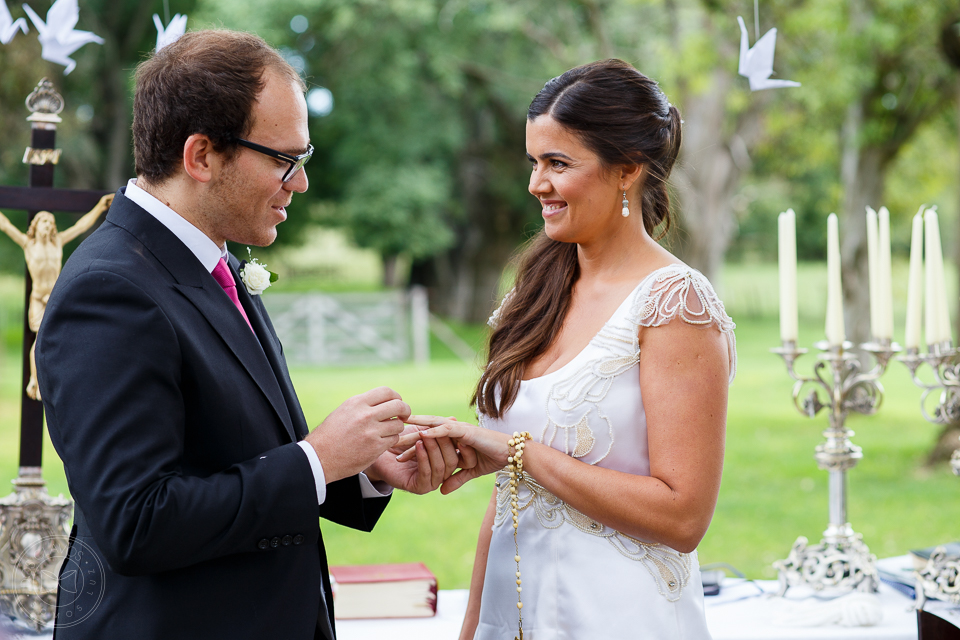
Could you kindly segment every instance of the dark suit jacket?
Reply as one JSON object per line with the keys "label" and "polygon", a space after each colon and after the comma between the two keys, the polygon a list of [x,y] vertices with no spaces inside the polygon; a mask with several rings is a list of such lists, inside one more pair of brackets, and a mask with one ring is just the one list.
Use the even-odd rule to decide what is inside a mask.
{"label": "dark suit jacket", "polygon": [[332,604],[318,516],[369,531],[386,505],[386,499],[362,499],[357,476],[328,485],[326,502],[318,508],[315,485],[307,457],[295,443],[309,432],[286,367],[280,344],[260,299],[247,294],[237,274],[237,260],[229,257],[241,300],[257,338],[219,285],[177,236],[125,196],[121,188],[103,225],[77,249],[65,266],[51,296],[38,337],[36,356],[50,437],[66,468],[68,484],[78,509],[58,594],[57,639],[174,639],[247,638],[305,639],[333,637]]}

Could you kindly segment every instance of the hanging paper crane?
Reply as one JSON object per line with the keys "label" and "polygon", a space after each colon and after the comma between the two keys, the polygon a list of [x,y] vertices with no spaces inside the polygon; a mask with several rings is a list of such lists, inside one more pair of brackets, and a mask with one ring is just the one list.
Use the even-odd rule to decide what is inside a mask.
{"label": "hanging paper crane", "polygon": [[738,74],[748,78],[751,91],[757,91],[765,89],[791,87],[800,87],[800,83],[787,80],[769,79],[773,72],[773,62],[776,40],[777,28],[772,28],[757,41],[751,49],[749,46],[748,33],[742,17],[738,16],[738,20],[741,32],[739,69]]}
{"label": "hanging paper crane", "polygon": [[29,31],[25,18],[18,18],[15,22],[6,4],[5,0],[0,0],[0,43],[7,44],[13,39],[18,29],[25,34]]}
{"label": "hanging paper crane", "polygon": [[157,52],[176,41],[185,33],[187,21],[187,16],[178,13],[170,21],[165,29],[158,14],[153,14],[153,19],[158,32],[156,48]]}
{"label": "hanging paper crane", "polygon": [[47,13],[46,23],[25,3],[23,7],[39,33],[38,38],[42,46],[41,57],[46,60],[66,66],[64,74],[69,74],[76,66],[76,62],[69,57],[72,53],[88,43],[103,44],[104,40],[91,32],[74,29],[78,21],[79,9],[77,0],[56,0]]}

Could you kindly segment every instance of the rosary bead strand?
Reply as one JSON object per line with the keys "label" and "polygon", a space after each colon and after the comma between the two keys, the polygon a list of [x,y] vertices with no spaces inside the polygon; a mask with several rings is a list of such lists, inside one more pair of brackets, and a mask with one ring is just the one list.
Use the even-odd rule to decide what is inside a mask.
{"label": "rosary bead strand", "polygon": [[507,458],[509,473],[510,501],[514,532],[516,571],[516,579],[518,598],[518,627],[519,635],[513,640],[523,640],[522,617],[522,585],[519,548],[517,538],[519,519],[519,503],[518,488],[519,482],[523,480],[523,452],[526,440],[531,439],[530,432],[514,432],[513,437],[508,441],[508,445],[514,449],[513,455]]}

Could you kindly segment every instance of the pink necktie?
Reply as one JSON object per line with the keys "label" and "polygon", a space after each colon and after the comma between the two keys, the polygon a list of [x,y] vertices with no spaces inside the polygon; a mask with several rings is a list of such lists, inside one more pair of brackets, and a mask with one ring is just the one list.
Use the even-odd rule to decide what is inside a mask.
{"label": "pink necktie", "polygon": [[249,320],[239,300],[236,288],[236,284],[232,274],[223,258],[221,258],[212,272],[212,276],[224,290],[233,303],[237,308],[250,328],[253,330]]}

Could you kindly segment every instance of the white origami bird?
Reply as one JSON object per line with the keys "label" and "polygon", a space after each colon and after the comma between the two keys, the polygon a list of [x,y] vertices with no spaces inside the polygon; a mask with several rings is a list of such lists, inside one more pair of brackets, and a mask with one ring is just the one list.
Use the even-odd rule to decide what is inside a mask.
{"label": "white origami bird", "polygon": [[153,14],[153,19],[158,32],[156,48],[157,52],[176,41],[185,33],[187,21],[187,16],[178,13],[173,18],[165,29],[158,14]]}
{"label": "white origami bird", "polygon": [[795,87],[802,86],[797,82],[770,78],[773,72],[773,62],[777,29],[773,27],[757,41],[752,48],[749,47],[748,34],[742,17],[737,16],[741,32],[739,74],[749,79],[751,91],[755,91],[772,88]]}
{"label": "white origami bird", "polygon": [[69,74],[76,66],[76,62],[68,56],[88,43],[103,44],[104,40],[91,32],[74,29],[78,21],[79,9],[77,0],[56,0],[47,13],[46,23],[26,4],[22,5],[39,33],[38,38],[42,46],[41,57],[46,60],[66,66],[64,74]]}
{"label": "white origami bird", "polygon": [[5,0],[0,0],[0,43],[7,44],[12,40],[18,29],[22,30],[25,35],[28,31],[28,27],[25,18],[19,18],[15,21],[12,20],[12,16],[6,4]]}

